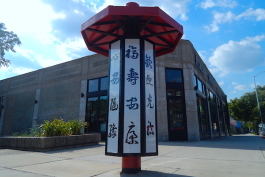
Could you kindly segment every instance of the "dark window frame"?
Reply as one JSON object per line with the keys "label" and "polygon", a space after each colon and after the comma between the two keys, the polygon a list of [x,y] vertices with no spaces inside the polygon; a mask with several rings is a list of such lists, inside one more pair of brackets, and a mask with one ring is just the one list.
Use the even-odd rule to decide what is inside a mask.
{"label": "dark window frame", "polygon": [[[97,112],[96,124],[97,127],[96,128],[92,128],[92,131],[88,126],[85,131],[86,132],[99,132],[104,134],[107,132],[103,131],[103,133],[100,128],[101,128],[99,123],[100,121],[100,105],[101,97],[107,96],[107,102],[108,100],[108,91],[109,87],[108,82],[109,81],[108,76],[103,76],[105,77],[101,77],[88,80],[87,87],[87,96],[86,101],[87,99],[86,108],[86,114],[85,121],[88,122],[89,122],[91,118],[89,117],[87,117],[88,111],[88,107],[89,99],[92,98],[97,98],[97,107],[95,111]],[[89,81],[91,81],[92,80],[98,80],[97,85],[98,83],[97,88],[98,88],[97,91],[89,92]],[[102,84],[105,80],[107,83],[108,84],[103,87],[106,89],[102,90]],[[106,118],[107,120],[107,117]]]}
{"label": "dark window frame", "polygon": [[[168,110],[167,118],[168,122],[169,140],[171,141],[175,141],[184,140],[184,141],[188,140],[187,133],[187,123],[186,110],[185,97],[184,82],[183,69],[177,68],[167,68],[166,66],[165,71],[166,90],[167,94],[167,112]],[[176,138],[173,131],[171,131],[171,123],[170,118],[169,103],[170,105],[169,100],[181,101],[182,105],[182,110],[183,120],[184,130],[174,130],[176,131],[180,131],[179,133],[183,134],[182,135],[181,137]],[[176,70],[180,71],[181,75],[181,79],[182,81],[181,83],[173,82],[167,82],[167,70]],[[182,95],[181,96],[175,95],[168,95],[168,90],[173,90],[178,91],[179,89],[182,93]]]}
{"label": "dark window frame", "polygon": [[[200,80],[202,79],[197,78],[199,77],[194,74],[194,76],[193,80],[195,83],[194,87],[196,91],[198,90],[199,91],[205,95],[206,95],[206,88],[205,84]],[[202,85],[199,85],[199,81],[201,84]]]}
{"label": "dark window frame", "polygon": [[[107,85],[107,89],[105,90],[101,90],[101,85],[102,79],[103,79],[107,78],[107,82],[108,80],[108,76],[106,76],[104,77],[96,78],[88,80],[87,89],[87,95],[88,97],[92,97],[103,96],[108,94],[109,85]],[[89,81],[94,80],[98,79],[96,80],[98,80],[98,91],[89,92]]]}

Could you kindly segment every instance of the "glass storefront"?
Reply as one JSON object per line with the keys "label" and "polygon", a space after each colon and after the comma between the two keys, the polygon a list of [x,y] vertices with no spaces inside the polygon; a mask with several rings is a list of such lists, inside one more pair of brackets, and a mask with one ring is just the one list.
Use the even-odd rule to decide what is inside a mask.
{"label": "glass storefront", "polygon": [[222,136],[225,136],[225,129],[226,131],[225,126],[226,126],[225,123],[224,109],[224,105],[222,104],[220,100],[218,100],[218,108],[219,114],[220,128]]}
{"label": "glass storefront", "polygon": [[201,132],[208,132],[210,131],[209,126],[209,121],[207,111],[206,103],[205,99],[204,99],[199,96],[197,96],[197,106],[198,114],[199,124],[199,128]]}
{"label": "glass storefront", "polygon": [[187,124],[185,110],[185,99],[184,95],[182,70],[178,69],[173,69],[167,68],[166,71],[166,79],[167,101],[168,121],[169,141],[186,141],[187,139]]}
{"label": "glass storefront", "polygon": [[105,140],[106,131],[107,117],[108,112],[107,108],[108,100],[107,94],[108,86],[108,77],[102,77],[104,78],[100,78],[89,80],[88,83],[88,93],[86,111],[86,116],[85,121],[90,125],[85,128],[85,132],[100,132],[102,136],[102,140]]}
{"label": "glass storefront", "polygon": [[[212,132],[214,137],[216,137],[220,136],[220,131],[224,132],[225,128],[224,127],[224,118],[223,109],[221,103],[219,99],[217,99],[216,95],[212,93],[208,88],[206,93],[206,87],[200,79],[195,75],[194,76],[194,88],[197,92],[196,98],[197,104],[198,117],[199,127],[201,138],[202,139],[207,139],[211,138],[211,130]],[[208,101],[209,103],[209,108],[208,105]],[[208,112],[209,109],[210,115]]]}

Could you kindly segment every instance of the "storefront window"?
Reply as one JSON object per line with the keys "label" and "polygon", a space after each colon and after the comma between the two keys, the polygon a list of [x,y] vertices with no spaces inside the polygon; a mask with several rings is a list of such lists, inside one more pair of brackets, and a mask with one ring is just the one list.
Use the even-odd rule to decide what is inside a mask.
{"label": "storefront window", "polygon": [[197,80],[198,84],[198,90],[201,92],[203,92],[203,84],[202,83],[199,79]]}
{"label": "storefront window", "polygon": [[89,80],[88,88],[88,92],[93,92],[98,91],[98,85],[99,79],[92,79],[94,80]]}
{"label": "storefront window", "polygon": [[86,127],[85,132],[100,132],[101,134],[101,140],[105,140],[106,128],[108,113],[108,99],[107,95],[108,85],[108,77],[103,77],[101,78],[93,79],[88,81],[88,96],[87,100],[86,117],[86,122],[90,124],[88,125],[90,126]]}
{"label": "storefront window", "polygon": [[212,128],[213,132],[218,132],[219,130],[218,120],[217,113],[217,108],[216,104],[212,103],[210,103],[210,107],[211,115]]}
{"label": "storefront window", "polygon": [[181,70],[171,69],[166,69],[166,82],[181,83],[182,83],[182,72]]}
{"label": "storefront window", "polygon": [[98,97],[91,97],[93,98],[88,98],[87,107],[87,114],[86,118],[87,120],[85,121],[89,123],[88,130],[89,128],[88,132],[89,131],[95,132],[99,130],[97,130],[98,124]]}
{"label": "storefront window", "polygon": [[212,92],[208,90],[209,95],[209,99],[210,101],[214,101],[214,96]]}
{"label": "storefront window", "polygon": [[108,90],[108,77],[103,77],[105,78],[101,78],[100,81],[100,90]]}
{"label": "storefront window", "polygon": [[194,77],[194,87],[197,86],[197,78],[195,74]]}
{"label": "storefront window", "polygon": [[200,78],[199,80],[198,77],[194,75],[194,86],[197,88],[195,89],[199,91],[204,94],[205,94],[205,85],[201,82]]}
{"label": "storefront window", "polygon": [[221,132],[225,132],[224,118],[223,109],[223,105],[219,99],[218,101],[218,108],[219,114],[220,128]]}
{"label": "storefront window", "polygon": [[207,111],[205,101],[204,99],[198,96],[197,97],[197,103],[198,115],[200,126],[200,131],[209,131],[209,123],[207,115]]}
{"label": "storefront window", "polygon": [[184,86],[182,76],[182,70],[178,69],[172,69],[166,68],[166,81],[167,101],[168,123],[169,141],[183,141],[187,140],[187,123],[185,111],[185,104],[184,89],[183,91]]}
{"label": "storefront window", "polygon": [[108,114],[107,104],[108,104],[107,100],[107,96],[101,96],[100,98],[99,113],[99,120],[100,128],[100,132],[102,132],[106,131],[107,116]]}
{"label": "storefront window", "polygon": [[104,78],[100,78],[89,80],[88,83],[88,92],[96,92],[100,90],[102,91],[103,90],[108,90],[108,77],[102,77]]}
{"label": "storefront window", "polygon": [[170,119],[169,125],[171,130],[184,130],[184,126],[183,113],[183,105],[182,100],[173,100],[173,99],[168,101],[169,104],[168,104],[170,112],[169,113],[169,121]]}
{"label": "storefront window", "polygon": [[183,96],[183,91],[179,89],[167,89],[167,95],[170,96]]}

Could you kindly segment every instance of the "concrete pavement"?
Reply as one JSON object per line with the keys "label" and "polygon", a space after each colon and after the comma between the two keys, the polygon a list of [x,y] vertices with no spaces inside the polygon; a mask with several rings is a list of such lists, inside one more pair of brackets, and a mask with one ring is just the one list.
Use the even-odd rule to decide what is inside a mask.
{"label": "concrete pavement", "polygon": [[102,177],[123,176],[165,176],[188,177],[194,176],[207,177],[261,177],[265,176],[265,140],[258,136],[248,134],[246,135],[239,135],[212,140],[196,142],[159,142],[159,156],[146,157],[142,157],[142,172],[135,174],[125,174],[121,173],[121,157],[104,156],[104,142],[97,145],[70,149],[58,150],[46,152],[33,152],[5,149],[0,149],[0,177],[49,177],[53,176],[64,177],[84,177],[93,176]]}

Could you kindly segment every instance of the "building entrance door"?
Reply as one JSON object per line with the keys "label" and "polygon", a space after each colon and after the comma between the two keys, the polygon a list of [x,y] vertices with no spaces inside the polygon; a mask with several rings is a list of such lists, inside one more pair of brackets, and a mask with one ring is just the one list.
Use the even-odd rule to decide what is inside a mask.
{"label": "building entrance door", "polygon": [[183,100],[175,97],[168,97],[168,114],[169,132],[169,141],[186,141],[187,139],[187,126],[185,113],[184,108]]}
{"label": "building entrance door", "polygon": [[107,93],[108,87],[108,77],[101,77],[103,78],[98,78],[89,80],[88,83],[87,103],[86,104],[86,114],[85,121],[90,125],[85,128],[85,132],[89,132],[100,133],[101,135],[101,140],[105,140],[106,138],[106,128],[108,113],[107,107],[108,101]]}
{"label": "building entrance door", "polygon": [[105,140],[106,132],[107,114],[107,96],[102,96],[98,97],[92,97],[88,98],[87,107],[86,122],[90,125],[86,127],[85,132],[100,132],[101,134],[102,140]]}
{"label": "building entrance door", "polygon": [[187,125],[185,103],[184,89],[182,70],[180,69],[166,68],[166,81],[167,101],[168,123],[169,141],[184,141],[188,140],[187,135]]}

